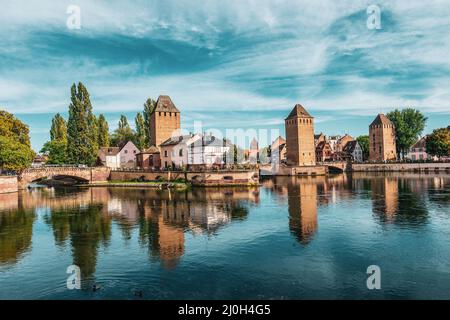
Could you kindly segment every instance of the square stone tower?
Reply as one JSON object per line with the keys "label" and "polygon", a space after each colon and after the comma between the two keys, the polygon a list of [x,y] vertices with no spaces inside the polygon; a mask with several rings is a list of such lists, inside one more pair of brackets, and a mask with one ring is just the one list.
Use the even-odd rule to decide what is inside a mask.
{"label": "square stone tower", "polygon": [[396,145],[395,125],[383,114],[379,114],[375,119],[369,126],[369,161],[380,161],[397,160]]}
{"label": "square stone tower", "polygon": [[180,111],[176,107],[169,96],[160,95],[157,101],[155,109],[151,116],[150,127],[150,145],[153,146],[159,147],[161,143],[167,140],[180,129]]}
{"label": "square stone tower", "polygon": [[286,139],[287,157],[287,164],[295,166],[310,166],[316,164],[315,146],[314,137],[314,119],[305,109],[302,105],[297,104],[285,120]]}

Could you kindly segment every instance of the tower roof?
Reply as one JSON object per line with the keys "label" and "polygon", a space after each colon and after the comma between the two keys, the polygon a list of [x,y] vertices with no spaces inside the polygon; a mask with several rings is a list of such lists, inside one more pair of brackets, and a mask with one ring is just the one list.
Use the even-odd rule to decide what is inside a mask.
{"label": "tower roof", "polygon": [[301,104],[296,104],[292,110],[289,115],[286,119],[301,117],[304,118],[313,118],[306,110]]}
{"label": "tower roof", "polygon": [[155,111],[162,112],[173,112],[180,113],[180,112],[176,107],[169,96],[165,95],[160,95],[158,98],[156,105]]}
{"label": "tower roof", "polygon": [[378,114],[376,118],[374,120],[370,125],[370,126],[377,125],[393,125],[393,123],[383,114]]}

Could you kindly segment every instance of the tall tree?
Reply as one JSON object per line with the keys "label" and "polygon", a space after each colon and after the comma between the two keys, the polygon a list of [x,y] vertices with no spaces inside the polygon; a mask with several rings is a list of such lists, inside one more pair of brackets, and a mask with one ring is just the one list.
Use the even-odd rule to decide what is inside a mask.
{"label": "tall tree", "polygon": [[53,118],[50,133],[50,137],[52,141],[56,140],[63,141],[67,141],[67,125],[65,120],[58,112]]}
{"label": "tall tree", "polygon": [[92,107],[88,92],[84,85],[80,82],[77,87],[74,83],[71,89],[71,102],[69,106],[69,119],[67,123],[67,141],[68,139],[67,154],[69,163],[76,164],[80,164],[93,165],[97,157],[98,146],[97,139],[96,120],[92,113]]}
{"label": "tall tree", "polygon": [[34,151],[30,147],[29,127],[23,123],[8,112],[0,110],[0,170],[8,170],[19,171],[25,169],[30,166],[35,155]]}
{"label": "tall tree", "polygon": [[357,137],[357,139],[356,139],[362,150],[363,154],[363,159],[365,160],[369,158],[369,136],[367,135],[364,135]]}
{"label": "tall tree", "polygon": [[47,161],[45,162],[48,164],[53,164],[57,165],[66,164],[67,162],[67,141],[65,140],[52,140],[46,142],[40,152],[45,153],[48,157]]}
{"label": "tall tree", "polygon": [[136,146],[137,146],[139,150],[143,150],[148,147],[147,141],[148,142],[146,133],[145,124],[144,118],[140,112],[138,112],[135,118],[136,136],[135,141],[136,139]]}
{"label": "tall tree", "polygon": [[109,126],[107,121],[104,115],[100,113],[98,120],[98,143],[99,147],[109,147]]}
{"label": "tall tree", "polygon": [[132,142],[136,144],[136,137],[135,133],[130,126],[126,117],[127,116],[121,115],[119,122],[118,127],[114,132],[111,137],[111,144],[115,146],[119,146],[129,141],[134,141]]}
{"label": "tall tree", "polygon": [[427,118],[419,111],[412,108],[408,108],[400,110],[397,109],[393,111],[388,113],[387,116],[394,124],[396,128],[396,142],[397,152],[399,156],[403,159],[409,150],[410,147],[417,141],[424,130]]}
{"label": "tall tree", "polygon": [[440,158],[444,156],[450,156],[450,130],[447,128],[441,128],[433,131],[433,133],[428,136],[426,140],[426,150],[428,154],[439,157]]}
{"label": "tall tree", "polygon": [[150,130],[151,116],[153,113],[156,107],[156,101],[150,98],[148,98],[144,104],[144,110],[143,114],[144,118],[146,133],[146,145],[150,147],[150,140],[151,134]]}

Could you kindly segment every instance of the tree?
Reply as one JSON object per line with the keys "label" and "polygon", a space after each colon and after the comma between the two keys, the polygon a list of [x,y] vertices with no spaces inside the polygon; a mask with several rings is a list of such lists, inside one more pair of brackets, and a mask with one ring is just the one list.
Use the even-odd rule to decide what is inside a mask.
{"label": "tree", "polygon": [[369,158],[369,136],[367,135],[364,135],[357,137],[357,139],[356,139],[362,150],[363,154],[363,159],[365,160]]}
{"label": "tree", "polygon": [[52,140],[47,142],[46,142],[40,152],[48,155],[48,159],[46,163],[49,164],[57,164],[55,165],[63,164],[67,163],[67,141],[63,140]]}
{"label": "tree", "polygon": [[63,141],[67,141],[67,125],[65,120],[58,112],[53,118],[50,133],[50,137],[52,141],[56,140]]}
{"label": "tree", "polygon": [[144,120],[146,131],[146,145],[150,147],[150,140],[151,134],[150,130],[151,116],[156,108],[156,101],[150,98],[148,98],[146,102],[144,104],[144,113],[143,111]]}
{"label": "tree", "polygon": [[8,112],[0,110],[0,170],[7,170],[20,171],[29,167],[31,164],[35,155],[34,151],[30,147],[29,127],[23,123]]}
{"label": "tree", "polygon": [[130,126],[126,117],[127,116],[121,115],[118,126],[118,128],[116,129],[111,137],[111,144],[115,146],[119,146],[129,141],[134,141],[132,142],[136,144],[136,137],[135,133]]}
{"label": "tree", "polygon": [[29,127],[23,123],[11,114],[5,111],[0,110],[0,136],[10,137],[22,144],[30,146]]}
{"label": "tree", "polygon": [[148,147],[147,141],[148,141],[146,133],[147,130],[145,128],[145,122],[144,118],[140,112],[138,112],[135,119],[136,132],[136,136],[135,138],[136,142],[136,146],[137,146],[139,150],[143,150]]}
{"label": "tree", "polygon": [[92,113],[92,107],[88,92],[84,85],[80,82],[77,87],[74,83],[71,89],[71,103],[69,106],[69,118],[67,124],[67,138],[68,142],[67,149],[67,159],[69,163],[76,164],[80,164],[93,165],[96,161],[98,149],[96,124],[96,120]]}
{"label": "tree", "polygon": [[429,135],[426,139],[426,150],[428,154],[439,157],[446,156],[450,155],[450,130],[447,128],[441,128],[433,131],[433,133]]}
{"label": "tree", "polygon": [[393,111],[388,113],[387,116],[394,124],[396,128],[396,142],[397,152],[399,156],[403,159],[408,152],[410,148],[419,138],[424,129],[427,118],[419,111],[411,108],[408,108],[400,110],[397,109]]}
{"label": "tree", "polygon": [[109,147],[109,126],[107,121],[103,114],[100,114],[98,120],[98,143],[99,147]]}
{"label": "tree", "polygon": [[0,136],[0,171],[3,170],[20,171],[28,168],[31,164],[35,155],[32,149],[27,145],[19,142],[18,140],[8,136]]}

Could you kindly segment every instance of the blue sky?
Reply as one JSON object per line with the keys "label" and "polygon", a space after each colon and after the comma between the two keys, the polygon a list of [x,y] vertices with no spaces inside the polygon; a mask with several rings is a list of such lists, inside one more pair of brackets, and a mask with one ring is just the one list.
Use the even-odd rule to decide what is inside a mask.
{"label": "blue sky", "polygon": [[[30,125],[33,147],[39,149],[48,137],[49,121],[55,112],[65,113],[69,104],[71,83],[81,81],[88,87],[95,113],[106,113],[112,130],[122,112],[132,118],[149,96],[156,99],[159,94],[169,94],[182,112],[182,125],[187,130],[191,129],[194,121],[203,121],[203,128],[277,128],[284,135],[283,120],[295,103],[302,103],[316,119],[316,131],[328,134],[365,134],[371,121],[378,112],[387,112],[397,107],[411,106],[422,110],[429,118],[427,131],[450,124],[450,19],[450,3],[445,1],[293,1],[272,0],[206,1],[75,1],[9,1],[1,0],[0,93],[0,107],[18,115]],[[366,8],[375,3],[381,8],[381,30],[368,30],[366,23],[367,17]],[[81,8],[81,30],[71,30],[66,27],[67,8],[72,3]]]}

